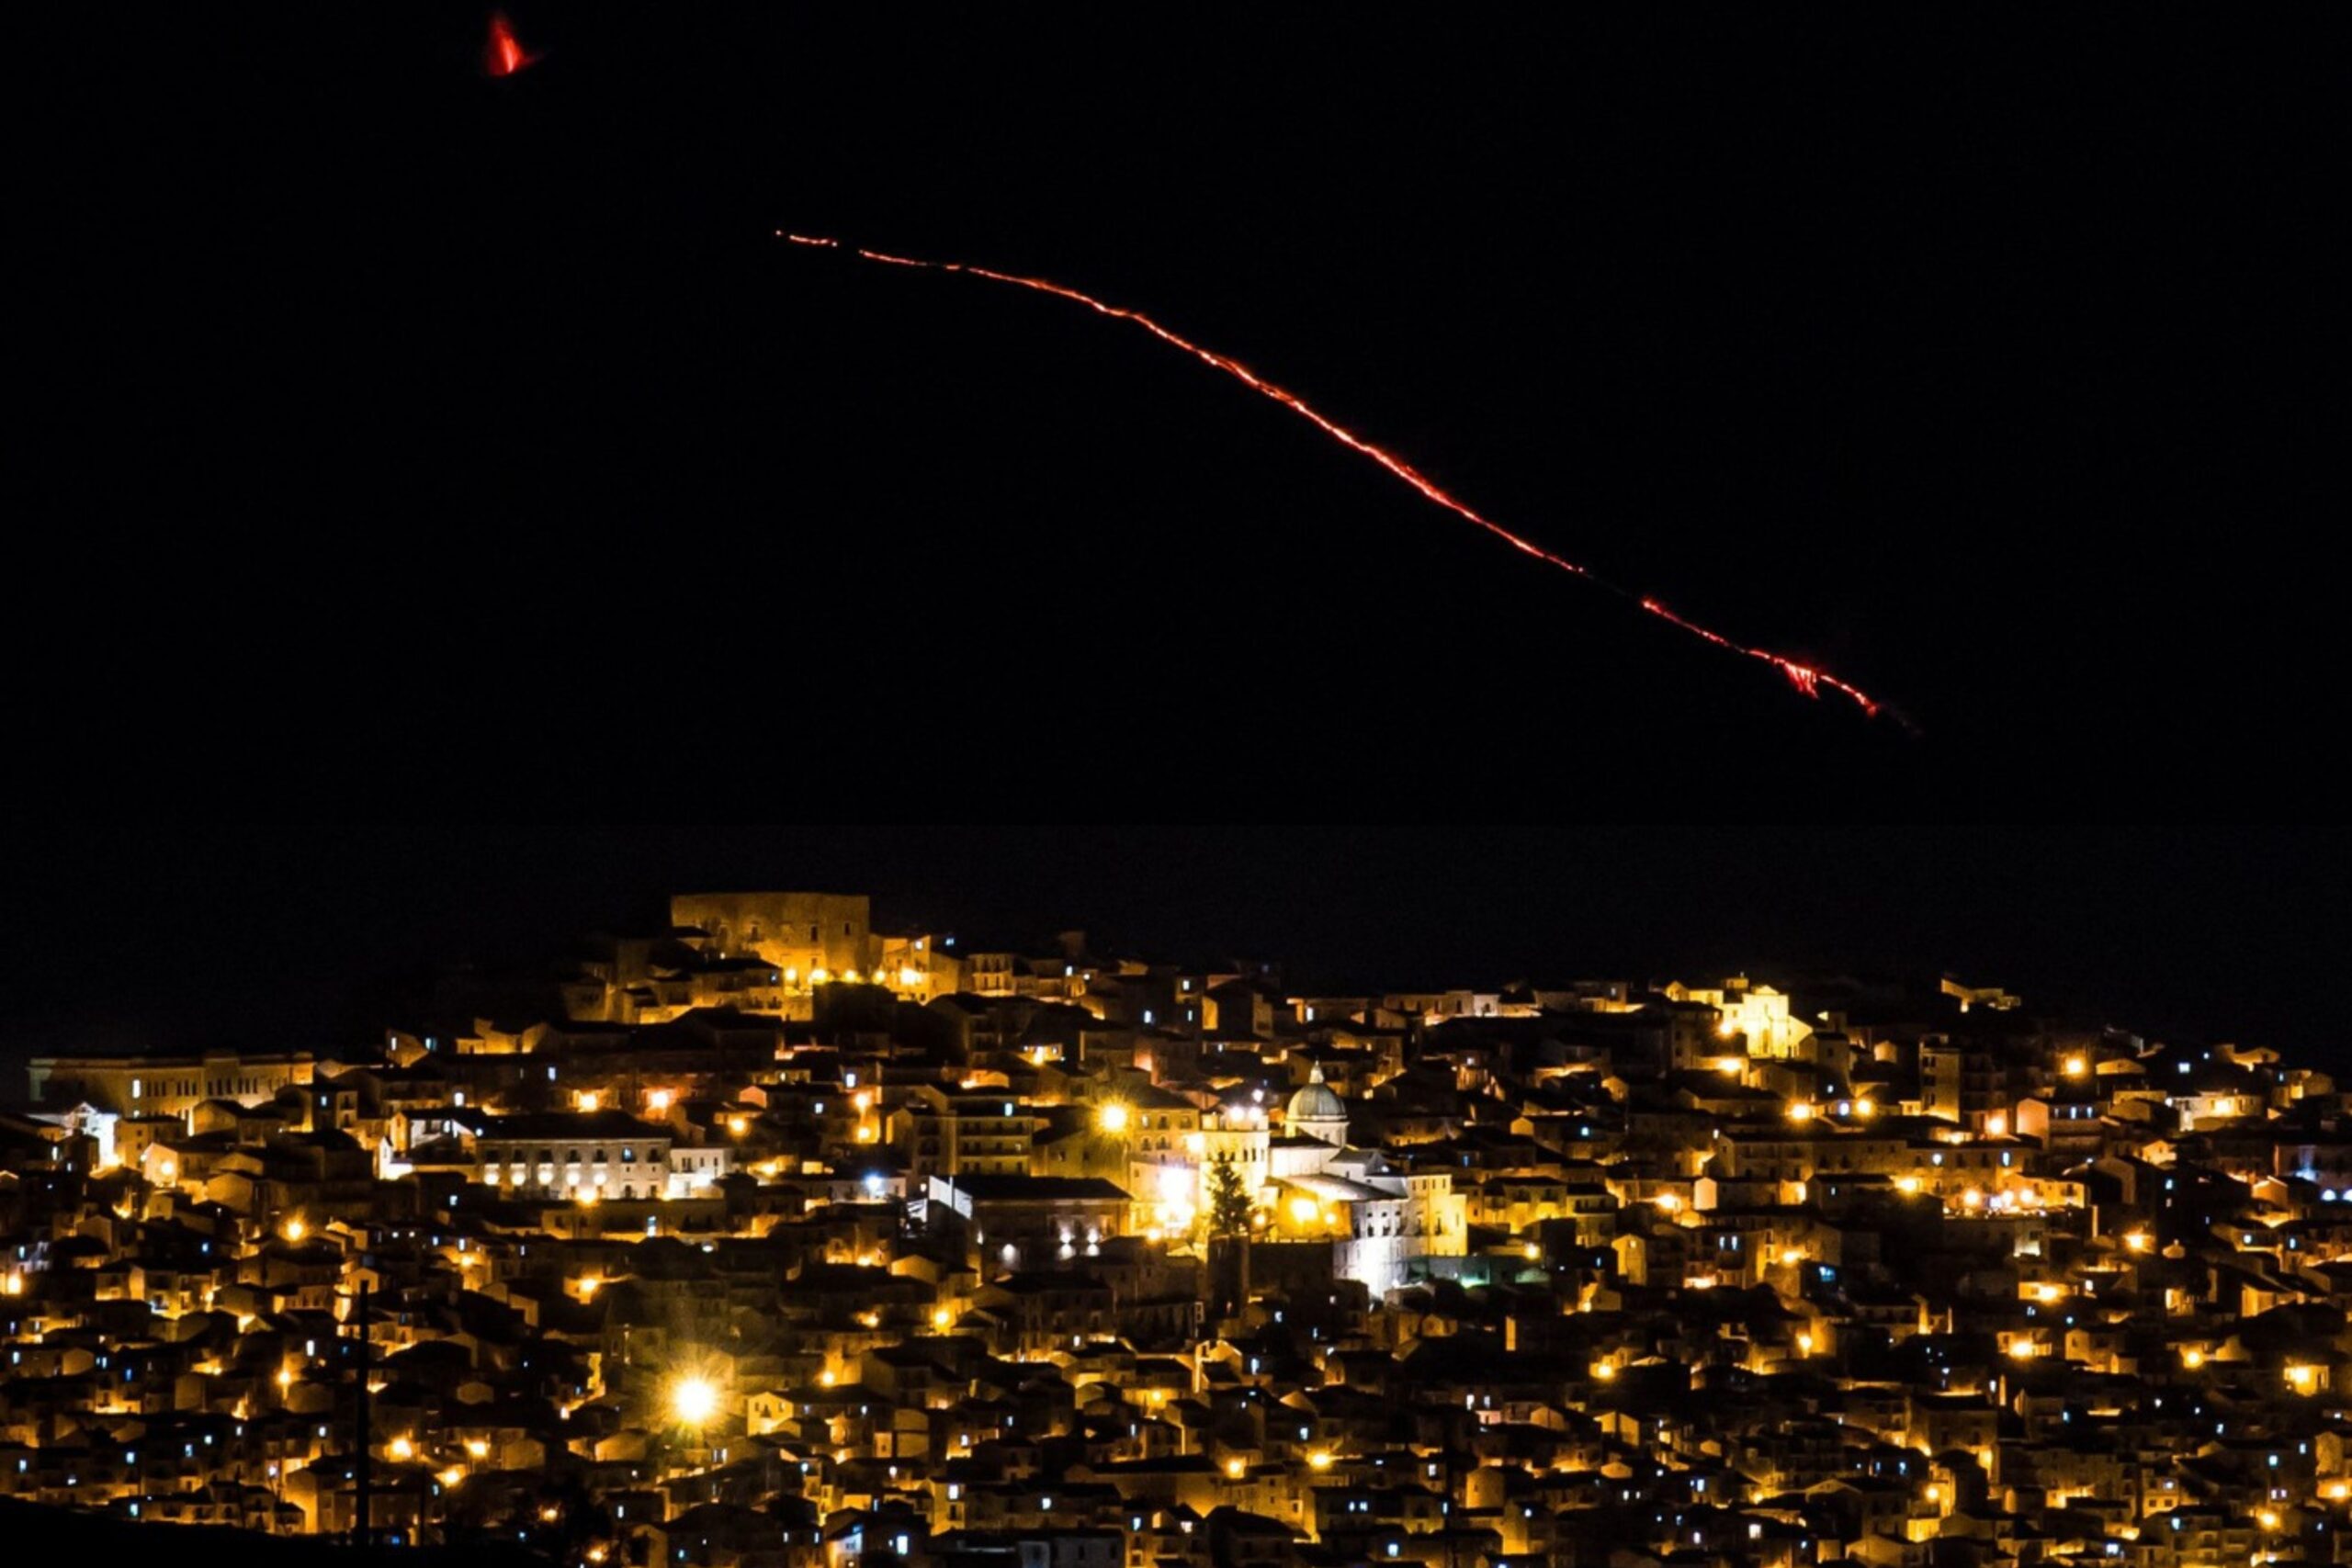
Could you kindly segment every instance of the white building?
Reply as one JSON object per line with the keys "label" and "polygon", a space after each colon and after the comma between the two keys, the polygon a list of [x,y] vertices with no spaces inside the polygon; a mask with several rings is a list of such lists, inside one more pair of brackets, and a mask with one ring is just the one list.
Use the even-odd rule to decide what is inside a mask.
{"label": "white building", "polygon": [[672,1132],[618,1111],[541,1113],[481,1118],[475,1140],[485,1183],[521,1195],[542,1197],[647,1199],[673,1196],[671,1168]]}
{"label": "white building", "polygon": [[697,1145],[672,1144],[669,1153],[669,1178],[667,1196],[677,1198],[704,1195],[718,1179],[735,1169],[735,1149],[728,1145]]}
{"label": "white building", "polygon": [[1330,1236],[1335,1275],[1362,1281],[1377,1294],[1407,1284],[1415,1259],[1466,1253],[1467,1201],[1453,1190],[1450,1172],[1410,1173],[1396,1169],[1379,1152],[1345,1147],[1348,1119],[1345,1105],[1321,1080],[1319,1071],[1290,1099],[1284,1118],[1290,1134],[1272,1142],[1269,1152],[1270,1173],[1277,1189],[1275,1217],[1278,1234],[1298,1238]]}

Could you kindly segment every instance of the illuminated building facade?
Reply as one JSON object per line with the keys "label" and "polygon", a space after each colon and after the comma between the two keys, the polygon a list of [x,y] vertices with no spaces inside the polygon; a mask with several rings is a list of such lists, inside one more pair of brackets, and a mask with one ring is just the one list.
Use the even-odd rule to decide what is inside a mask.
{"label": "illuminated building facade", "polygon": [[316,1066],[310,1052],[258,1055],[217,1051],[195,1056],[113,1057],[85,1056],[35,1057],[28,1066],[30,1097],[37,1102],[58,1097],[74,1097],[119,1115],[186,1117],[198,1103],[213,1098],[256,1105],[286,1089],[308,1086]]}
{"label": "illuminated building facade", "polygon": [[548,1198],[629,1200],[672,1196],[671,1132],[616,1111],[589,1112],[485,1116],[479,1119],[474,1142],[483,1183],[510,1193]]}

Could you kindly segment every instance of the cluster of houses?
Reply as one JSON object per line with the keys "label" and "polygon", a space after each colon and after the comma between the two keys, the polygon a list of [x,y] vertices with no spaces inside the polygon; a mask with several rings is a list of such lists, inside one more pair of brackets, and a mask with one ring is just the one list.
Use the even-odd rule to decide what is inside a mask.
{"label": "cluster of houses", "polygon": [[2333,1080],[2259,1050],[2166,1043],[2045,1015],[1996,988],[1830,979],[1300,995],[1262,964],[1181,964],[1098,954],[1077,931],[1036,947],[982,951],[944,932],[877,931],[861,897],[748,893],[679,897],[664,931],[589,942],[564,963],[366,1042],[296,1053],[40,1058],[0,1125],[0,1496],[122,1517],[409,1545],[495,1540],[593,1568],[1217,1568],[1697,1564],[2220,1568],[2350,1557],[2352,1132]]}

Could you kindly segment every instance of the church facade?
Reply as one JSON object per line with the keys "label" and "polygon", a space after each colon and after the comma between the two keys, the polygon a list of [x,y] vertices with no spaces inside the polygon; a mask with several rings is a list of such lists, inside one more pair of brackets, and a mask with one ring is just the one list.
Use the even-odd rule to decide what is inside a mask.
{"label": "church facade", "polygon": [[1277,1233],[1295,1239],[1329,1236],[1336,1276],[1362,1281],[1376,1295],[1409,1283],[1416,1261],[1434,1257],[1460,1257],[1467,1251],[1466,1199],[1453,1190],[1451,1173],[1400,1170],[1377,1151],[1349,1148],[1347,1106],[1323,1081],[1318,1068],[1285,1108],[1284,1135],[1269,1140],[1268,1161]]}

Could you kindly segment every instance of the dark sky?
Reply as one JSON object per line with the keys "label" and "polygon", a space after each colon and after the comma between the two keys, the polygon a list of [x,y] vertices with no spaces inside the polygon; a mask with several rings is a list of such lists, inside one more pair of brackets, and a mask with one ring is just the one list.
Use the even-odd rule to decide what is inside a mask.
{"label": "dark sky", "polygon": [[[28,299],[68,347],[37,370],[40,581],[84,615],[72,637],[24,626],[13,671],[28,736],[60,746],[74,798],[373,797],[684,778],[735,810],[745,781],[870,771],[898,788],[1016,773],[1051,788],[1284,789],[1285,798],[1521,800],[1608,815],[1687,798],[1704,814],[2269,812],[2331,802],[2338,592],[2302,562],[2331,502],[2318,453],[2336,382],[2314,329],[2342,272],[2324,236],[2346,175],[2331,51],[2271,19],[1708,12],[1472,16],[1319,5],[1208,22],[1188,9],[512,7],[540,63],[510,81],[482,75],[481,6],[64,19],[26,164]],[[1891,694],[1927,735],[1861,722],[1525,562],[1228,382],[1127,329],[1055,301],[778,247],[775,226],[1050,275],[1148,310],[1299,390],[1530,535],[1625,584]]]}
{"label": "dark sky", "polygon": [[368,1037],[413,982],[458,961],[534,958],[595,927],[644,930],[672,891],[783,886],[871,892],[877,918],[1015,940],[1080,926],[1114,949],[1191,960],[1241,953],[1283,960],[1300,986],[1493,985],[1513,977],[1786,976],[1793,968],[1996,983],[2144,1032],[2272,1043],[2344,1069],[2340,961],[2352,947],[2352,833],[1842,829],[1307,829],[1193,830],[1095,829],[208,829],[136,825],[87,829],[18,823],[0,865],[11,896],[0,906],[0,1057],[89,1045],[191,1046],[234,1041],[320,1048]]}

